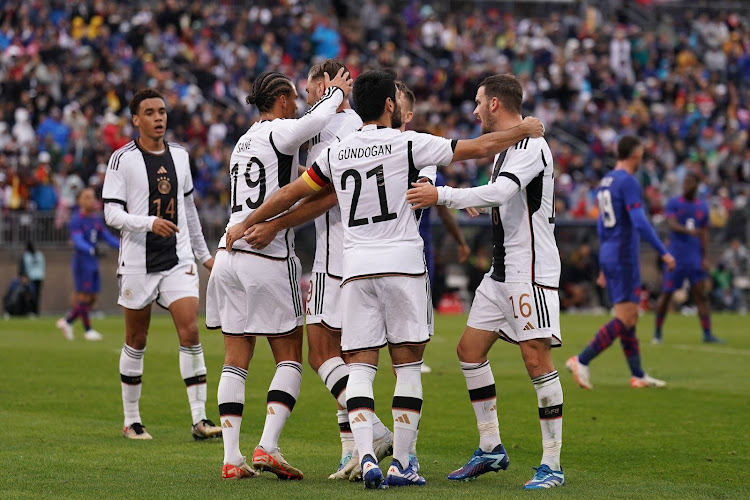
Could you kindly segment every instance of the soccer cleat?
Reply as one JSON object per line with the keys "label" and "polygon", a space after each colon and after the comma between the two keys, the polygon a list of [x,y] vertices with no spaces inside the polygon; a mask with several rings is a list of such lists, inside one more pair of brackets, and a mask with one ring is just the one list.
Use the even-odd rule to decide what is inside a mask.
{"label": "soccer cleat", "polygon": [[192,426],[192,435],[195,440],[204,440],[222,436],[222,428],[214,424],[211,420],[203,419]]}
{"label": "soccer cleat", "polygon": [[95,330],[91,329],[87,331],[86,331],[84,335],[85,340],[90,341],[99,341],[103,339],[103,336],[98,332]]}
{"label": "soccer cleat", "polygon": [[262,471],[268,471],[273,473],[281,480],[301,480],[304,476],[302,472],[289,464],[284,458],[278,448],[274,451],[268,452],[260,446],[255,449],[252,460],[252,464],[255,469]]}
{"label": "soccer cleat", "polygon": [[711,335],[708,336],[704,336],[703,341],[705,343],[724,344],[727,342],[724,340]]}
{"label": "soccer cleat", "polygon": [[464,466],[454,471],[448,475],[448,480],[461,480],[466,481],[474,479],[480,475],[492,471],[496,472],[507,469],[509,465],[509,458],[503,445],[499,444],[496,448],[489,452],[484,452],[481,448],[476,450],[472,456]]}
{"label": "soccer cleat", "polygon": [[126,438],[136,440],[151,440],[152,436],[146,431],[144,426],[140,422],[136,422],[127,427],[124,427],[123,432],[123,436]]}
{"label": "soccer cleat", "polygon": [[337,471],[329,476],[329,479],[333,480],[338,479],[343,479],[348,478],[348,474],[346,474],[345,470],[347,466],[352,460],[353,453],[352,451],[342,452],[342,455]]}
{"label": "soccer cleat", "polygon": [[405,469],[401,467],[400,461],[393,459],[387,473],[385,480],[385,484],[390,487],[411,486],[422,486],[426,484],[425,478],[419,475],[410,463]]}
{"label": "soccer cleat", "polygon": [[631,377],[630,384],[632,388],[639,388],[654,387],[659,388],[664,387],[667,385],[665,381],[657,379],[652,377],[645,373],[643,377]]}
{"label": "soccer cleat", "polygon": [[243,463],[239,465],[224,464],[222,470],[222,479],[235,480],[250,478],[254,478],[260,476],[261,473],[251,467],[245,462],[243,456]]}
{"label": "soccer cleat", "polygon": [[581,364],[577,356],[571,356],[566,362],[567,369],[572,373],[577,384],[584,389],[593,389],[593,386],[590,381],[589,374],[589,370],[588,366]]}
{"label": "soccer cleat", "polygon": [[62,334],[64,338],[70,341],[74,340],[74,331],[72,326],[67,322],[65,318],[61,318],[57,320],[56,326],[60,329]]}
{"label": "soccer cleat", "polygon": [[363,459],[360,465],[361,470],[364,471],[363,476],[364,485],[366,489],[387,489],[388,485],[386,484],[378,462],[370,455],[366,455]]}
{"label": "soccer cleat", "polygon": [[[387,457],[392,455],[393,451],[393,433],[389,431],[389,432],[374,440],[373,445],[376,457],[378,463]],[[349,462],[349,466],[344,470],[348,472],[349,481],[353,482],[361,479],[361,468],[359,460],[359,455],[357,451],[355,451],[352,461]]]}
{"label": "soccer cleat", "polygon": [[526,482],[523,488],[526,489],[547,489],[558,486],[562,486],[565,484],[563,470],[555,471],[545,464],[541,464],[538,468],[533,468],[536,472],[533,478]]}
{"label": "soccer cleat", "polygon": [[654,345],[658,345],[662,344],[662,338],[660,337],[654,336],[652,339],[652,344]]}

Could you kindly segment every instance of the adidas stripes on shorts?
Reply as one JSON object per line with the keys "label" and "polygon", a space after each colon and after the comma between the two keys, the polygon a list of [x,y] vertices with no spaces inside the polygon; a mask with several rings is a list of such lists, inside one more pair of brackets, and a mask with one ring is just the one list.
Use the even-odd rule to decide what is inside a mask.
{"label": "adidas stripes on shorts", "polygon": [[560,312],[558,290],[527,283],[518,283],[498,282],[486,274],[476,292],[467,323],[469,327],[498,333],[501,339],[517,344],[522,341],[540,338],[550,338],[553,347],[561,346],[561,337],[559,319]]}

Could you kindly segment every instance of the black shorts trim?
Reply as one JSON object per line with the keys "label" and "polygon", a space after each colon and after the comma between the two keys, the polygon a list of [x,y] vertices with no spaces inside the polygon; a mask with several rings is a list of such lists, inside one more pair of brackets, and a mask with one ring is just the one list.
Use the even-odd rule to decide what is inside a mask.
{"label": "black shorts trim", "polygon": [[559,287],[554,287],[538,284],[540,283],[533,282],[532,284],[535,286],[546,290],[559,291]]}
{"label": "black shorts trim", "polygon": [[[302,326],[295,326],[294,328],[288,331],[279,333],[265,333],[243,332],[239,333],[222,331],[222,334],[229,337],[277,337],[286,336],[291,334],[295,332],[295,331]],[[221,329],[221,326],[213,327],[206,326],[207,328],[213,330],[217,330]]]}
{"label": "black shorts trim", "polygon": [[321,319],[319,324],[320,324],[329,330],[330,330],[335,333],[341,334],[342,328],[336,328],[328,324],[322,319]]}
{"label": "black shorts trim", "polygon": [[368,347],[364,347],[348,350],[343,350],[342,348],[342,354],[351,354],[360,352],[369,351],[379,350],[387,346],[388,344],[387,342],[377,346]]}
{"label": "black shorts trim", "polygon": [[[247,250],[237,249],[233,248],[230,252],[235,252],[249,254],[275,261],[284,261],[290,258],[289,256],[285,257],[274,257],[255,252]],[[226,247],[220,247],[216,250],[223,251],[227,251]]]}
{"label": "black shorts trim", "polygon": [[341,286],[349,282],[362,279],[368,279],[393,276],[394,277],[400,276],[405,277],[413,277],[415,278],[424,276],[427,272],[418,273],[414,274],[410,273],[397,273],[387,272],[385,273],[377,273],[365,275],[351,276],[353,277],[348,278],[342,282]]}
{"label": "black shorts trim", "polygon": [[429,337],[428,339],[424,341],[414,342],[410,341],[398,343],[395,343],[387,342],[389,346],[396,346],[394,347],[409,345],[423,345],[427,344],[430,340]]}

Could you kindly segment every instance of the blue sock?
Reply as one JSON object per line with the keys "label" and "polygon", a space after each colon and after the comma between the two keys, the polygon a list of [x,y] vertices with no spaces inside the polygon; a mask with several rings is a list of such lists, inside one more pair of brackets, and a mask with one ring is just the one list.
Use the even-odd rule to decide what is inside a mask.
{"label": "blue sock", "polygon": [[645,375],[643,369],[642,371],[638,339],[637,340],[635,327],[624,331],[620,338],[621,344],[623,350],[632,375],[641,378]]}
{"label": "blue sock", "polygon": [[591,360],[611,345],[614,340],[625,330],[624,324],[619,319],[615,318],[602,326],[589,344],[581,352],[578,357],[579,362],[584,365],[588,365]]}

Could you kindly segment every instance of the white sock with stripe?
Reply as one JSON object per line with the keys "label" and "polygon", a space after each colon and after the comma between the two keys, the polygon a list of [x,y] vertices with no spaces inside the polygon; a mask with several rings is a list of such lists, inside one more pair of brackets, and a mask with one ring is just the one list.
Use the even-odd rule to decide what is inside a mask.
{"label": "white sock with stripe", "polygon": [[263,431],[259,445],[269,452],[275,451],[278,447],[278,441],[282,430],[294,407],[300,391],[302,372],[302,364],[294,361],[283,361],[278,363],[275,375],[270,385],[267,397],[267,412]]}
{"label": "white sock with stripe", "polygon": [[359,454],[360,461],[367,455],[375,456],[373,441],[373,424],[374,408],[373,383],[377,370],[376,366],[363,363],[353,363],[349,365],[350,370],[346,393],[347,393],[347,408],[350,425]]}
{"label": "white sock with stripe", "polygon": [[205,404],[207,399],[206,368],[201,343],[193,346],[179,346],[179,362],[181,375],[185,383],[192,417],[192,421],[194,425],[206,418],[206,413]]}
{"label": "white sock with stripe", "polygon": [[481,363],[460,363],[475,414],[480,438],[479,448],[486,452],[491,451],[501,443],[497,414],[497,402],[494,378],[489,361],[485,361]]}
{"label": "white sock with stripe", "polygon": [[139,350],[124,344],[121,353],[119,364],[121,379],[122,398],[124,415],[124,427],[126,428],[134,423],[138,422],[142,423],[139,411],[139,400],[141,395],[142,383],[142,378],[144,363],[143,359],[146,348]]}
{"label": "white sock with stripe", "polygon": [[563,393],[557,370],[532,379],[532,382],[537,393],[540,423],[542,435],[543,455],[541,463],[548,465],[552,470],[561,471],[560,460],[562,437]]}
{"label": "white sock with stripe", "polygon": [[324,362],[319,368],[317,373],[333,396],[337,401],[341,407],[346,408],[346,386],[348,379],[349,369],[341,357],[334,357]]}
{"label": "white sock with stripe", "polygon": [[423,361],[398,365],[394,365],[396,376],[396,382],[392,406],[394,437],[393,456],[403,467],[407,467],[409,462],[409,452],[415,440],[420,419],[423,400],[423,393],[421,381],[421,368]]}
{"label": "white sock with stripe", "polygon": [[224,449],[224,464],[241,465],[244,459],[239,446],[240,432],[245,400],[245,390],[247,370],[230,365],[224,365],[218,387],[217,396]]}

